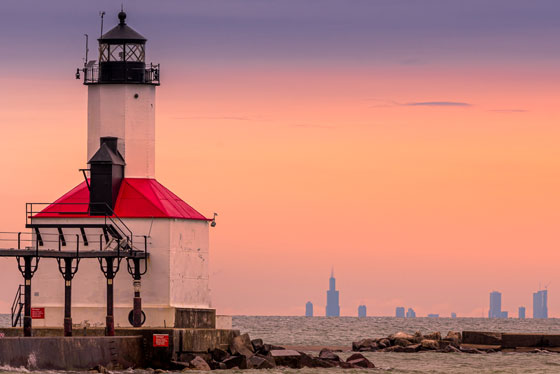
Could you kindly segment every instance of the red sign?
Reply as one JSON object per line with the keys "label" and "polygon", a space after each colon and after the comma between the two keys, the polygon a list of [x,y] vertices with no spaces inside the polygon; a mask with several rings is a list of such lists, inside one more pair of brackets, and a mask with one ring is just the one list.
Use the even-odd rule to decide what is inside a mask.
{"label": "red sign", "polygon": [[31,318],[34,319],[44,319],[45,317],[45,308],[31,308]]}
{"label": "red sign", "polygon": [[167,334],[153,334],[153,346],[156,347],[169,347],[169,335]]}

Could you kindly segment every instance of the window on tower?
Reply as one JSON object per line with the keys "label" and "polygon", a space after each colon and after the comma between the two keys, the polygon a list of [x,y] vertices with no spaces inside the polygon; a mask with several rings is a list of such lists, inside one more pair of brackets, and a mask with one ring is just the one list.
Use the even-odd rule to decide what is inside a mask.
{"label": "window on tower", "polygon": [[99,58],[100,62],[105,62],[109,60],[108,57],[109,55],[108,50],[109,52],[109,48],[108,44],[102,43],[99,46]]}
{"label": "window on tower", "polygon": [[123,45],[119,44],[114,44],[116,45],[110,45],[109,48],[109,61],[124,61],[124,58]]}
{"label": "window on tower", "polygon": [[144,45],[142,44],[126,44],[125,47],[125,61],[136,62],[143,62],[145,58]]}

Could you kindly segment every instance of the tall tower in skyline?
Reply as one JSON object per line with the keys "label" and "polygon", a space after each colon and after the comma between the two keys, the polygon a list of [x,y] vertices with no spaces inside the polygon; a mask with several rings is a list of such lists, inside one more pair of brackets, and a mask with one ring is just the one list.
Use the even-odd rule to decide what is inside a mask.
{"label": "tall tower in skyline", "polygon": [[313,317],[313,305],[309,300],[306,304],[306,308],[305,315],[307,317]]}
{"label": "tall tower in skyline", "polygon": [[548,310],[547,303],[548,299],[547,290],[540,290],[533,294],[533,319],[548,319]]}
{"label": "tall tower in skyline", "polygon": [[490,293],[490,307],[488,315],[488,318],[507,318],[507,312],[503,312],[501,309],[502,305],[502,295],[499,291],[494,291]]}
{"label": "tall tower in skyline", "polygon": [[329,289],[327,290],[327,294],[326,317],[336,317],[340,316],[339,296],[339,292],[336,288],[336,281],[334,277],[334,269],[332,269],[331,274],[329,281]]}
{"label": "tall tower in skyline", "polygon": [[358,317],[360,317],[362,318],[367,316],[367,309],[366,305],[360,305],[358,308]]}

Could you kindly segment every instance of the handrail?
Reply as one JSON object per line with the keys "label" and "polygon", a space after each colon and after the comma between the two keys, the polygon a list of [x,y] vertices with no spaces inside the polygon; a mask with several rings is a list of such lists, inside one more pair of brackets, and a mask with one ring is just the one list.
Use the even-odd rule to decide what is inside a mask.
{"label": "handrail", "polygon": [[[123,237],[127,237],[130,242],[131,247],[132,245],[132,232],[130,229],[114,211],[107,203],[85,203],[81,202],[71,203],[59,203],[56,202],[52,203],[26,203],[26,225],[33,225],[33,215],[42,213],[47,214],[74,215],[90,216],[90,209],[91,205],[98,206],[111,214],[99,215],[99,218],[104,218],[106,223],[108,219],[113,224]],[[39,211],[33,211],[33,205],[45,205],[49,207],[60,205],[61,206],[87,206],[87,209],[80,211],[65,211],[51,210],[47,212],[43,212],[43,209]],[[120,227],[120,225],[124,226],[125,230]]]}
{"label": "handrail", "polygon": [[16,327],[19,321],[20,327],[22,324],[21,315],[21,311],[24,304],[21,300],[24,295],[24,285],[19,285],[13,302],[11,308],[11,317],[12,327]]}
{"label": "handrail", "polygon": [[[145,66],[144,71],[144,76],[143,83],[158,85],[160,84],[160,64],[155,64],[151,63]],[[80,70],[84,73],[84,77],[83,84],[94,84],[99,83],[100,77],[100,73],[99,64],[94,64],[78,70],[78,75]],[[77,77],[79,80],[79,75]]]}
{"label": "handrail", "polygon": [[[116,214],[110,205],[101,202],[97,203],[84,202],[66,203],[26,203],[26,226],[33,227],[33,220],[40,217],[35,216],[43,213],[50,219],[49,215],[59,215],[62,217],[66,215],[74,215],[95,218],[99,218],[104,220],[104,225],[113,229],[123,238],[125,244],[121,245],[122,241],[119,241],[118,246],[119,256],[121,247],[122,247],[132,252],[134,249],[134,237],[137,237],[122,219]],[[98,216],[91,216],[90,210],[92,205],[97,207],[101,207],[105,213]],[[35,211],[34,206],[45,206],[50,209],[45,212],[45,208]],[[57,206],[64,207],[76,207],[76,209],[66,210],[61,208],[56,209]],[[147,252],[147,243],[144,243],[144,252]],[[43,239],[42,242],[54,242]],[[18,240],[18,249],[20,246],[21,240]],[[101,238],[100,240],[100,248],[102,248]],[[76,245],[79,246],[79,239]],[[50,234],[54,236],[59,234]],[[59,238],[56,242],[60,241],[60,236]],[[84,209],[79,208],[84,206]]]}

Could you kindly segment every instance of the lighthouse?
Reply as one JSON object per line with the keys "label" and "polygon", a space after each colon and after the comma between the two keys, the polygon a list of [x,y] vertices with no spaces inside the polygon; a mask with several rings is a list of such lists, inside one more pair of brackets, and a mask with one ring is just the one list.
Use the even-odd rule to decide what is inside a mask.
{"label": "lighthouse", "polygon": [[87,88],[88,102],[87,125],[87,153],[81,182],[50,204],[28,204],[27,225],[33,231],[33,246],[39,255],[56,257],[57,261],[41,260],[34,273],[31,300],[33,307],[42,311],[42,317],[33,321],[34,327],[65,325],[65,331],[77,326],[138,327],[215,327],[215,312],[211,307],[209,284],[209,228],[211,221],[157,181],[155,166],[155,94],[160,82],[160,66],[146,63],[146,38],[129,26],[126,13],[122,11],[118,14],[118,24],[99,38],[98,60],[89,61],[77,73]]}

